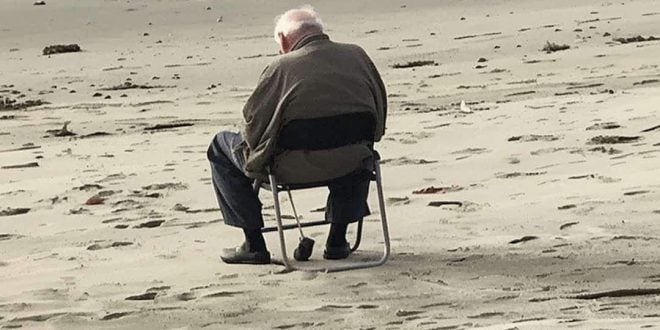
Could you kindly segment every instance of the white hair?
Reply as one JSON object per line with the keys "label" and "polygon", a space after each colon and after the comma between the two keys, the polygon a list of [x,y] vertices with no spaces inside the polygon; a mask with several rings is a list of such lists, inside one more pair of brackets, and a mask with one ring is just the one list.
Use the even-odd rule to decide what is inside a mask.
{"label": "white hair", "polygon": [[311,5],[305,5],[296,9],[292,9],[287,11],[283,14],[276,17],[275,19],[274,38],[279,44],[279,40],[278,36],[280,33],[285,36],[289,36],[293,33],[301,31],[306,31],[323,32],[324,26],[320,16]]}

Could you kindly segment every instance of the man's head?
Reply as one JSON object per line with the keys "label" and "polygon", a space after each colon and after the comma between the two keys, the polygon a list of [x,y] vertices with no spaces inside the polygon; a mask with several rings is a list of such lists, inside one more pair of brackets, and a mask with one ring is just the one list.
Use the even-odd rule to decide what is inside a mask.
{"label": "man's head", "polygon": [[280,53],[284,54],[290,52],[296,43],[305,37],[312,35],[323,33],[323,23],[318,13],[311,6],[307,5],[299,8],[289,10],[275,19],[274,37],[280,46]]}

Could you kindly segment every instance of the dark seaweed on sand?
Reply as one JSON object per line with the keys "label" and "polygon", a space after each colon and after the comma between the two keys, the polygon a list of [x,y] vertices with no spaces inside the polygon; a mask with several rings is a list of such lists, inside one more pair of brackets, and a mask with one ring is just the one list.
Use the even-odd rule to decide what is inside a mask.
{"label": "dark seaweed on sand", "polygon": [[48,46],[43,49],[43,55],[48,55],[64,53],[78,52],[82,51],[79,45],[75,44],[70,44],[68,45],[54,45]]}
{"label": "dark seaweed on sand", "polygon": [[645,38],[640,35],[637,35],[639,36],[624,38],[626,37],[614,38],[612,39],[615,41],[624,44],[630,43],[651,41],[660,40],[660,38],[659,38],[652,36]]}
{"label": "dark seaweed on sand", "polygon": [[391,67],[397,69],[404,68],[408,68],[426,66],[434,66],[438,64],[435,61],[431,60],[421,60],[417,61],[412,61],[405,63],[397,63],[392,65]]}
{"label": "dark seaweed on sand", "polygon": [[541,49],[547,53],[551,53],[559,51],[570,49],[570,46],[565,44],[562,45],[554,43],[547,41],[547,42],[543,49]]}

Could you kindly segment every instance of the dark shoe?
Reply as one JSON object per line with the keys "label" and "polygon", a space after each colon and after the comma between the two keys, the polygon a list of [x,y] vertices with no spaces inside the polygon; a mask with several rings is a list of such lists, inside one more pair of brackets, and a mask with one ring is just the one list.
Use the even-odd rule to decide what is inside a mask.
{"label": "dark shoe", "polygon": [[340,246],[332,246],[326,245],[326,247],[323,255],[324,259],[334,260],[343,259],[347,258],[351,253],[351,251],[349,243],[346,243]]}
{"label": "dark shoe", "polygon": [[222,261],[228,264],[271,264],[271,257],[270,252],[264,251],[250,252],[248,243],[244,242],[242,245],[233,249],[225,249],[223,254],[221,257]]}

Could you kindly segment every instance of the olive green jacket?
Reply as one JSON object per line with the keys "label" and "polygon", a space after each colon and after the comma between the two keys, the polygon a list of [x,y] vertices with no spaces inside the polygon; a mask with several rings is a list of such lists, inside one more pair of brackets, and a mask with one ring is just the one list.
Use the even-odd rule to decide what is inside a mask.
{"label": "olive green jacket", "polygon": [[[289,121],[297,119],[310,119],[359,112],[372,112],[376,120],[375,141],[379,141],[384,134],[387,109],[386,91],[378,71],[364,50],[358,46],[333,42],[324,33],[305,37],[296,44],[291,52],[279,56],[264,70],[254,91],[243,108],[245,126],[242,134],[247,146],[244,151],[246,157],[245,172],[252,178],[263,178],[274,156],[278,130]],[[278,167],[270,169],[281,181],[314,182],[342,176],[354,171],[363,160],[371,156],[371,151],[363,145],[351,145],[329,150],[287,152],[287,157],[277,159]]]}

